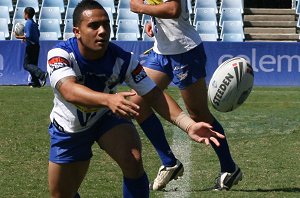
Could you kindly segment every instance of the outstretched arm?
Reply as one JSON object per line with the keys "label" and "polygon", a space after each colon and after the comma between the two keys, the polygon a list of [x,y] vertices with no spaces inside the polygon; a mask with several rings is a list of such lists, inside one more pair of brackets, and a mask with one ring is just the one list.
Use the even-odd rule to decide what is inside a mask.
{"label": "outstretched arm", "polygon": [[203,122],[199,122],[197,123],[191,119],[188,115],[186,115],[178,105],[168,94],[163,92],[157,87],[156,87],[150,91],[150,92],[143,96],[142,96],[145,101],[149,104],[164,118],[170,122],[176,125],[187,133],[191,139],[197,142],[204,143],[208,145],[212,142],[219,147],[220,144],[216,138],[226,138],[221,134],[212,130],[212,126],[210,124]]}

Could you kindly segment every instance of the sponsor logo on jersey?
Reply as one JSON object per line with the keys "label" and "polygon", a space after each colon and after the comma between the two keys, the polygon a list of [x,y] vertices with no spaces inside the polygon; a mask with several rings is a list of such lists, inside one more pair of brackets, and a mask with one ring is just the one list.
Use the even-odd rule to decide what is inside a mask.
{"label": "sponsor logo on jersey", "polygon": [[147,75],[143,68],[139,63],[138,65],[131,73],[133,79],[135,83],[137,83],[141,81],[142,80],[147,77]]}
{"label": "sponsor logo on jersey", "polygon": [[63,57],[61,57],[55,56],[57,57],[53,57],[48,60],[48,63],[50,67],[52,70],[53,73],[54,71],[64,67],[69,67],[70,65],[69,61]]}

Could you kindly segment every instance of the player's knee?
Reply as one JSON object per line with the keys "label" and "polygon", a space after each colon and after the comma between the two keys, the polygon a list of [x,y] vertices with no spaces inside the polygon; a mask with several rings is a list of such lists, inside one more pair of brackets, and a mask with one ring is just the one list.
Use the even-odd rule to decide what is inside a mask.
{"label": "player's knee", "polygon": [[141,153],[133,150],[128,156],[124,156],[122,160],[121,161],[120,166],[124,175],[125,176],[129,178],[139,178],[144,172],[142,160]]}

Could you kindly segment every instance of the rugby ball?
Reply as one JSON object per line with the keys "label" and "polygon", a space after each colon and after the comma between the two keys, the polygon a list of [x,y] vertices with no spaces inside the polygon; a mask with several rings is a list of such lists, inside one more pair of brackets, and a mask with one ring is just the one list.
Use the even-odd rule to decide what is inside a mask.
{"label": "rugby ball", "polygon": [[20,23],[16,23],[14,29],[15,34],[19,36],[25,35],[24,34],[24,24]]}
{"label": "rugby ball", "polygon": [[239,57],[235,57],[224,62],[215,70],[209,84],[208,91],[208,96],[209,100],[214,108],[218,111],[223,112],[229,112],[235,109],[245,102],[251,91],[253,86],[254,79],[254,75],[253,70],[250,64],[243,58]]}
{"label": "rugby ball", "polygon": [[147,4],[152,5],[157,5],[163,3],[163,0],[146,0]]}

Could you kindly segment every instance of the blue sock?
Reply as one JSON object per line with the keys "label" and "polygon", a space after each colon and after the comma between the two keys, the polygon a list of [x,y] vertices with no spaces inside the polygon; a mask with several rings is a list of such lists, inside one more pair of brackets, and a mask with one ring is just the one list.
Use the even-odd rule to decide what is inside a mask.
{"label": "blue sock", "polygon": [[137,179],[131,179],[123,177],[123,197],[126,198],[148,198],[149,196],[149,183],[148,178],[146,173],[143,173],[145,174],[141,177]]}
{"label": "blue sock", "polygon": [[140,124],[140,126],[154,147],[158,154],[163,165],[166,166],[172,166],[176,165],[176,159],[167,141],[163,127],[160,121],[157,116],[154,113],[150,116]]}
{"label": "blue sock", "polygon": [[75,198],[80,198],[80,193],[79,195],[78,191],[74,197]]}
{"label": "blue sock", "polygon": [[[221,172],[234,172],[235,168],[235,164],[230,153],[229,147],[226,139],[220,139],[218,138],[219,143],[220,141],[220,146],[218,147],[213,144],[212,145],[219,159],[220,164],[221,168]],[[212,125],[214,130],[224,135],[225,135],[224,130],[220,123],[215,119]]]}

